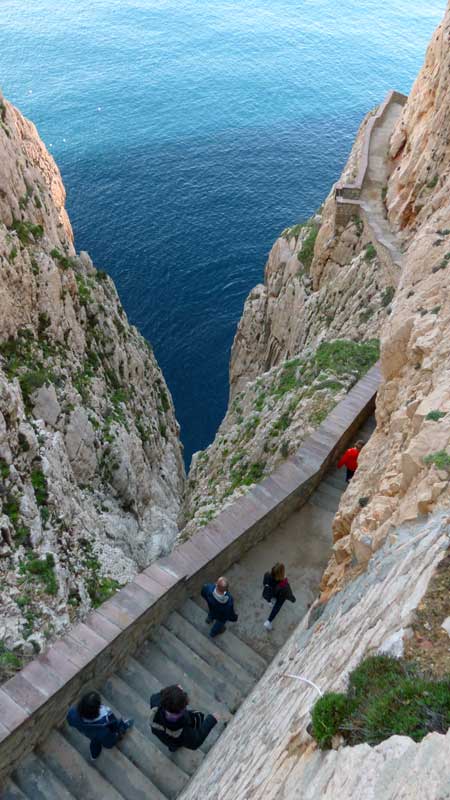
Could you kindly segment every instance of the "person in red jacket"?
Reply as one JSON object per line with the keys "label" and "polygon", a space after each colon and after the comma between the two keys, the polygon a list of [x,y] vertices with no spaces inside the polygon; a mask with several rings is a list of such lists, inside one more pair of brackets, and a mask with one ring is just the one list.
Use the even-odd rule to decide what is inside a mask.
{"label": "person in red jacket", "polygon": [[353,476],[358,466],[358,457],[361,450],[364,445],[364,442],[359,440],[355,443],[354,447],[348,448],[339,461],[337,465],[338,469],[345,465],[346,469],[346,482],[349,482]]}

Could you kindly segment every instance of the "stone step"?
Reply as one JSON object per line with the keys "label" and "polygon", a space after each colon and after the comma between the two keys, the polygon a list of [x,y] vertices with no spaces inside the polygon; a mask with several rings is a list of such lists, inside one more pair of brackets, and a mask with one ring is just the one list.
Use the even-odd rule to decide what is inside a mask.
{"label": "stone step", "polygon": [[324,481],[322,481],[312,496],[314,498],[315,495],[319,495],[325,497],[327,497],[330,501],[334,501],[338,504],[342,495],[341,489],[328,484]]}
{"label": "stone step", "polygon": [[18,786],[27,796],[33,800],[74,800],[74,796],[70,792],[51,771],[46,764],[33,753],[30,753],[21,763],[20,768],[13,776]]}
{"label": "stone step", "polygon": [[32,798],[28,798],[12,780],[9,780],[5,787],[3,789],[1,796],[1,800],[32,800]]}
{"label": "stone step", "polygon": [[149,723],[150,711],[149,701],[151,694],[160,690],[162,684],[147,672],[142,665],[130,658],[127,662],[126,668],[121,669],[119,673],[108,680],[103,687],[103,691],[109,703],[114,707],[127,709],[127,714],[134,718],[136,727],[143,735],[151,740],[152,744],[181,770],[189,776],[193,774],[200,765],[203,759],[203,753],[199,751],[192,751],[181,749],[174,753],[170,753],[163,743],[152,734]]}
{"label": "stone step", "polygon": [[196,683],[204,688],[210,694],[224,703],[232,714],[242,704],[243,696],[238,687],[229,682],[226,676],[210,664],[193,649],[188,646],[171,631],[162,625],[155,636],[155,642],[164,653],[167,659],[179,665],[191,678]]}
{"label": "stone step", "polygon": [[96,770],[94,766],[87,762],[59,731],[53,729],[46,740],[37,748],[36,753],[56,776],[73,795],[78,800],[118,800],[124,800],[123,796]]}
{"label": "stone step", "polygon": [[[95,769],[118,791],[125,800],[167,800],[167,796],[162,794],[152,782],[117,748],[108,749],[104,748],[101,755],[95,762]],[[75,729],[66,725],[63,729],[64,736],[75,749],[85,758],[89,758],[89,740]]]}
{"label": "stone step", "polygon": [[[267,663],[261,655],[257,653],[248,645],[240,639],[227,627],[226,632],[222,635],[215,638],[214,643],[217,648],[228,655],[241,665],[246,671],[256,679],[260,678],[267,668]],[[179,613],[195,627],[200,632],[207,635],[210,628],[206,623],[207,609],[201,607],[191,599],[188,599],[179,610]]]}
{"label": "stone step", "polygon": [[309,501],[310,504],[321,509],[329,512],[335,514],[338,508],[339,503],[336,499],[321,491],[317,490],[312,496]]}
{"label": "stone step", "polygon": [[[177,664],[169,661],[164,652],[157,647],[154,642],[147,642],[145,646],[139,655],[139,660],[147,669],[152,671],[159,680],[161,687],[174,684],[182,686],[188,694],[190,707],[205,714],[217,712],[227,720],[231,715],[227,706],[208,692],[208,688],[198,685],[191,677],[189,673]],[[219,737],[225,723],[219,722],[213,729],[201,747],[202,752],[207,753]]]}
{"label": "stone step", "polygon": [[[117,746],[124,754],[143,774],[147,776],[164,795],[171,800],[179,795],[189,780],[189,775],[178,766],[173,759],[174,754],[170,753],[162,744],[162,750],[155,744],[156,738],[152,736],[148,724],[145,734],[140,731],[136,724],[119,743]],[[105,698],[104,702],[110,706],[112,711],[119,717],[121,712]]]}
{"label": "stone step", "polygon": [[216,642],[200,631],[177,611],[174,611],[165,623],[166,627],[194,652],[202,658],[214,669],[224,675],[231,684],[236,683],[243,695],[246,696],[252,689],[256,680],[235,660],[217,647]]}

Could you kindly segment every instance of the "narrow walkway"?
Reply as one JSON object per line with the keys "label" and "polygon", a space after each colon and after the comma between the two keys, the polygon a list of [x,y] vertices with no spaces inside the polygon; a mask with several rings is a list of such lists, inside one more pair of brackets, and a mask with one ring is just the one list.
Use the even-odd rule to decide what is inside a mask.
{"label": "narrow walkway", "polygon": [[360,203],[366,214],[376,240],[388,250],[394,264],[400,268],[402,255],[396,235],[391,230],[387,219],[383,196],[383,190],[387,187],[388,177],[388,165],[389,141],[395,126],[403,110],[403,104],[393,101],[386,110],[382,123],[373,130],[370,142],[368,158],[368,167],[360,197]]}
{"label": "narrow walkway", "polygon": [[[3,800],[172,800],[179,795],[220,734],[224,723],[218,724],[199,751],[180,750],[172,755],[151,733],[149,727],[149,696],[166,684],[181,683],[189,694],[192,706],[204,711],[218,711],[229,717],[235,712],[263,673],[267,665],[304,615],[317,590],[320,578],[329,556],[331,541],[331,523],[345,485],[343,470],[332,469],[327,473],[308,503],[230,569],[228,573],[240,618],[236,625],[229,625],[226,633],[213,641],[208,638],[205,610],[198,598],[188,600],[163,623],[135,656],[129,657],[124,666],[106,681],[102,689],[104,702],[120,715],[135,717],[135,727],[115,749],[104,751],[95,765],[88,760],[88,740],[66,725],[59,730],[53,729],[46,740],[30,755],[26,757],[1,796]],[[262,626],[269,606],[261,599],[261,575],[277,560],[284,561],[297,600],[296,604],[287,603],[277,618],[272,632],[268,634]],[[358,433],[357,438],[369,439],[375,422],[370,418]]]}

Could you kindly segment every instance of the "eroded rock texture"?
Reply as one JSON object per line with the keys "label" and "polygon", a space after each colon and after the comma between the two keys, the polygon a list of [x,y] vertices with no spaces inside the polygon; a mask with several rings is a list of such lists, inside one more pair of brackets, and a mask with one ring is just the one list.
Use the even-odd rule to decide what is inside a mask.
{"label": "eroded rock texture", "polygon": [[75,254],[71,227],[64,208],[65,192],[58,169],[42,143],[34,126],[0,96],[0,578],[1,589],[0,644],[16,653],[18,658],[35,650],[102,599],[160,553],[169,550],[177,534],[177,519],[184,478],[179,432],[170,395],[149,345],[128,321],[109,275],[95,269],[87,253]]}

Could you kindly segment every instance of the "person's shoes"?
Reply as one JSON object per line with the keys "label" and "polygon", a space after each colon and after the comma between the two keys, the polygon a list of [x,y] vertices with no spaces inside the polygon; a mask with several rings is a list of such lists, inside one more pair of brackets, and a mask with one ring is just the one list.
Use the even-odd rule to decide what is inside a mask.
{"label": "person's shoes", "polygon": [[270,601],[271,605],[274,605],[276,602],[276,598],[272,598]]}
{"label": "person's shoes", "polygon": [[173,746],[168,745],[170,746],[168,746],[169,751],[173,753],[177,751],[178,748]]}
{"label": "person's shoes", "polygon": [[271,631],[272,629],[272,623],[268,620],[267,619],[264,623],[264,627],[267,631]]}
{"label": "person's shoes", "polygon": [[224,633],[226,629],[224,628],[220,630],[217,633],[213,634],[210,631],[209,635],[209,638],[215,638],[220,635]]}
{"label": "person's shoes", "polygon": [[91,762],[95,762],[98,759],[101,754],[100,752],[98,755],[94,756],[93,757],[91,753],[89,759]]}
{"label": "person's shoes", "polygon": [[134,719],[131,718],[129,719],[124,720],[124,723],[126,727],[126,732],[133,728],[134,724]]}

